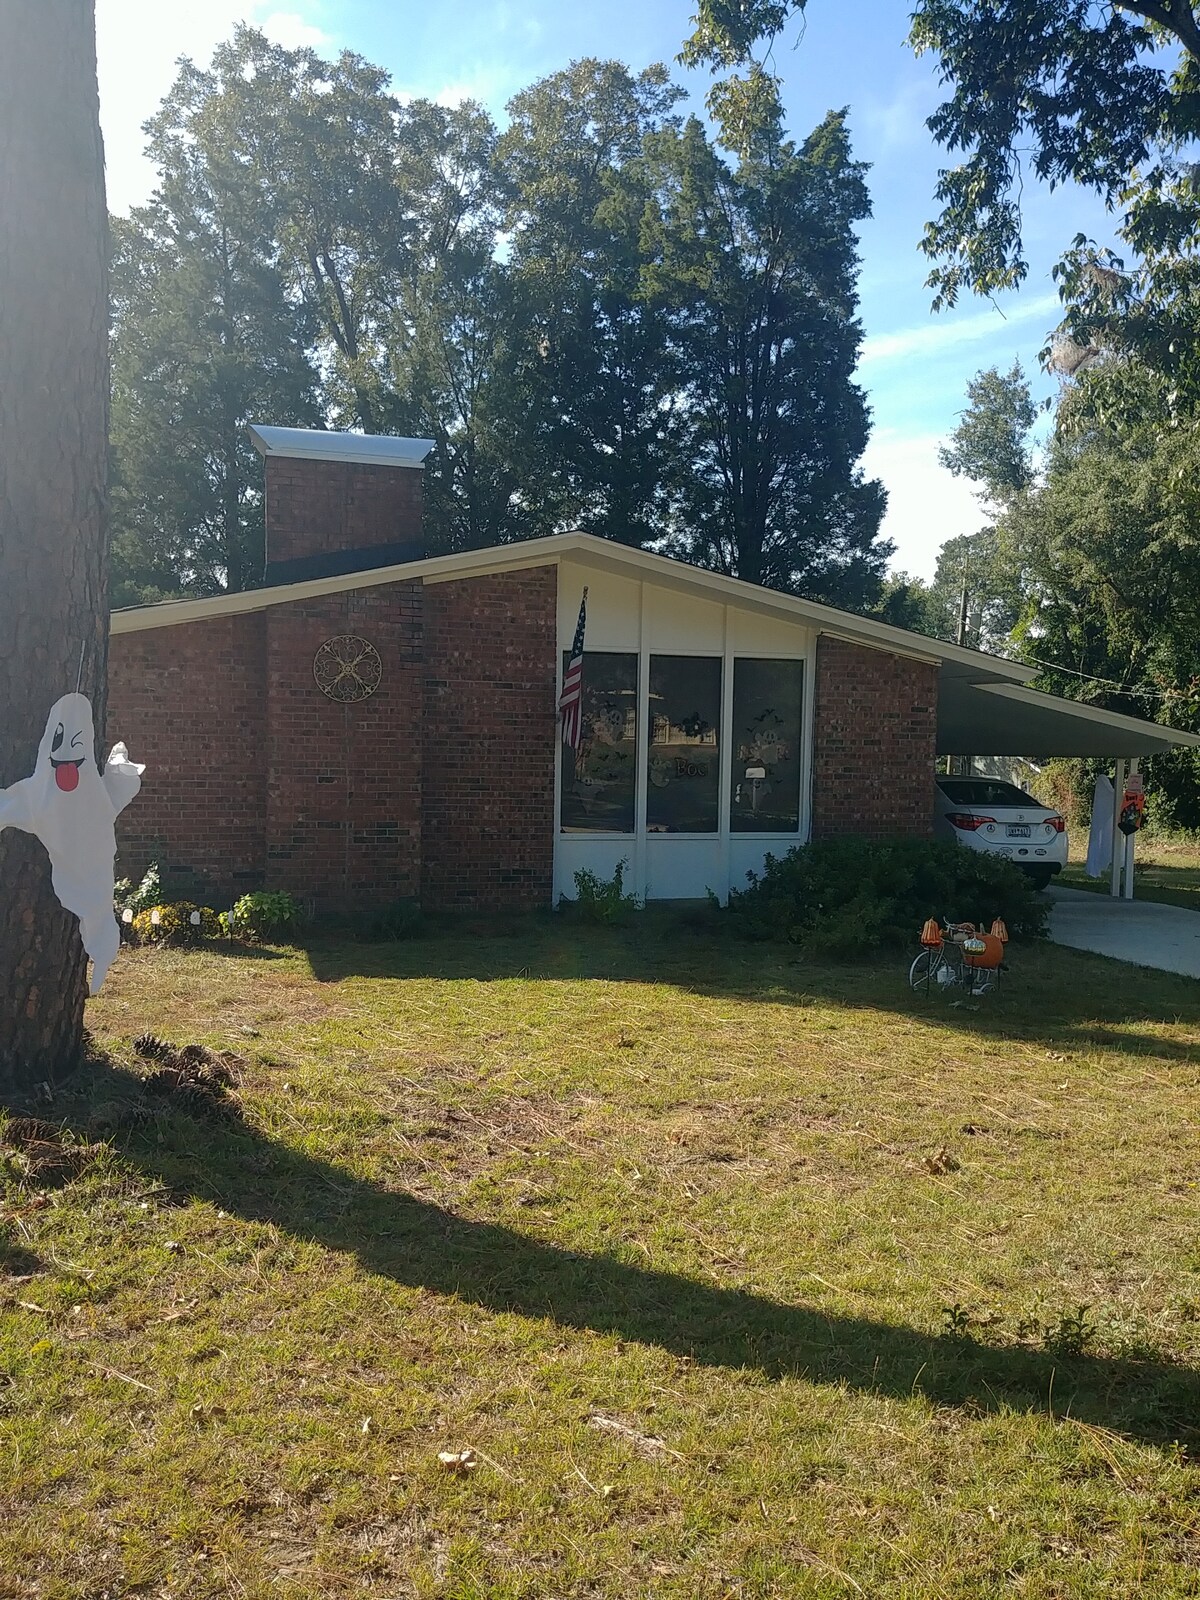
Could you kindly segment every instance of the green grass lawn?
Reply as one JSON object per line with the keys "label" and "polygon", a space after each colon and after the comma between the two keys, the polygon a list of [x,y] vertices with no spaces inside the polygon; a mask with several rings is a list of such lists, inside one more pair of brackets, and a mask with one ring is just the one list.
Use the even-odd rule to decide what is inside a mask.
{"label": "green grass lawn", "polygon": [[[1173,904],[1200,911],[1200,845],[1194,839],[1140,835],[1136,842],[1134,882],[1136,898]],[[1099,880],[1087,878],[1082,858],[1072,861],[1057,881],[1071,887],[1107,893],[1110,887],[1108,874]],[[1086,851],[1086,833],[1082,845]]]}
{"label": "green grass lawn", "polygon": [[[1004,991],[964,1006],[908,993],[902,961],[835,968],[654,918],[614,931],[548,918],[498,929],[466,928],[399,945],[242,953],[126,952],[88,1015],[106,1059],[38,1112],[105,1146],[66,1188],[40,1189],[11,1156],[0,1214],[0,1596],[61,1597],[609,1597],[1168,1597],[1200,1594],[1199,985],[1051,946],[1016,952]],[[139,1122],[141,1073],[129,1041],[145,1029],[246,1057],[234,1113],[219,1120],[172,1107]],[[456,1472],[438,1454],[467,1450],[475,1466]]]}

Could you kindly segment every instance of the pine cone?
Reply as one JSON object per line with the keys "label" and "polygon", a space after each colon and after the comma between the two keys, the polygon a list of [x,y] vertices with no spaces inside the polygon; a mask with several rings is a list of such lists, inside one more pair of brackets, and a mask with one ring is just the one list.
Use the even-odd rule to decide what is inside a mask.
{"label": "pine cone", "polygon": [[33,1143],[42,1143],[57,1145],[61,1143],[62,1129],[41,1119],[33,1117],[15,1117],[9,1119],[3,1129],[3,1142],[15,1149],[22,1149]]}
{"label": "pine cone", "polygon": [[136,1054],[148,1060],[163,1059],[170,1054],[172,1048],[170,1044],[150,1032],[145,1032],[133,1040],[133,1048]]}

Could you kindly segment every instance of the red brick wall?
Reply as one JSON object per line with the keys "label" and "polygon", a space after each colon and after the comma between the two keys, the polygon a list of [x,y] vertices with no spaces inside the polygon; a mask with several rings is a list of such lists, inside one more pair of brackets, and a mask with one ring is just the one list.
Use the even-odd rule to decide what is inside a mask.
{"label": "red brick wall", "polygon": [[937,707],[937,667],[823,636],[818,640],[813,748],[812,836],[860,835],[875,838],[932,834]]}
{"label": "red brick wall", "polygon": [[426,586],[426,694],[423,820],[423,899],[427,905],[489,907],[551,904],[556,734],[557,571],[553,566],[528,571]]}
{"label": "red brick wall", "polygon": [[147,765],[142,793],[118,819],[118,873],[137,878],[153,860],[165,869],[194,875],[221,905],[264,879],[267,754],[264,683],[266,669],[265,616],[252,614],[112,637],[110,646],[108,718],[109,742],[125,741],[133,760]]}
{"label": "red brick wall", "polygon": [[265,513],[267,561],[278,562],[406,541],[422,542],[422,469],[270,457],[266,459],[266,494]]}
{"label": "red brick wall", "polygon": [[[423,654],[421,585],[392,584],[274,606],[266,612],[267,664],[265,687],[269,776],[265,799],[266,884],[315,899],[319,909],[346,911],[420,894]],[[354,634],[372,643],[381,658],[382,675],[378,689],[368,698],[348,704],[329,699],[317,685],[313,672],[314,654],[327,639]]]}

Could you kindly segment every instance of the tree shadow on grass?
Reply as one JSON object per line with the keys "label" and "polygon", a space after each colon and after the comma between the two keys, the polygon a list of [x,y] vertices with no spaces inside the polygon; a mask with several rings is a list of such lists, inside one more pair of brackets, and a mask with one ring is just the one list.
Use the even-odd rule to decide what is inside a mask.
{"label": "tree shadow on grass", "polygon": [[[247,1220],[271,1223],[293,1236],[354,1257],[365,1270],[406,1286],[450,1296],[494,1312],[549,1319],[563,1328],[620,1336],[713,1366],[755,1370],[770,1380],[791,1377],[904,1399],[916,1394],[974,1416],[1010,1411],[1072,1419],[1157,1445],[1200,1438],[1200,1374],[1186,1367],[1081,1354],[1055,1354],[839,1315],[547,1243],[500,1224],[464,1217],[398,1190],[378,1186],[265,1136],[234,1109],[219,1119],[199,1118],[172,1108],[147,1129],[130,1128],[113,1140],[120,1155],[147,1180],[176,1196],[204,1198]],[[110,1127],[115,1106],[145,1104],[140,1077],[107,1061],[95,1060],[61,1092],[53,1113],[80,1134],[94,1135],[93,1113],[101,1105]]]}

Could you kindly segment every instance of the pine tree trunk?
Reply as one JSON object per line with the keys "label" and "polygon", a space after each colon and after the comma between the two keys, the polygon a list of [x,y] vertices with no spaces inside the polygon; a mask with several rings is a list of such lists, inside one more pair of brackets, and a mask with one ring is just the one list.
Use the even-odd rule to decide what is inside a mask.
{"label": "pine tree trunk", "polygon": [[[92,0],[0,0],[0,788],[31,774],[48,710],[58,697],[79,687],[91,697],[102,744],[107,645],[105,484],[107,420],[107,234]],[[76,918],[58,906],[42,844],[22,832],[0,830],[0,1090],[52,1080],[75,1065],[82,1053],[85,964]]]}

